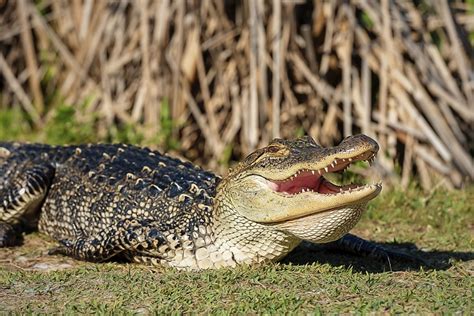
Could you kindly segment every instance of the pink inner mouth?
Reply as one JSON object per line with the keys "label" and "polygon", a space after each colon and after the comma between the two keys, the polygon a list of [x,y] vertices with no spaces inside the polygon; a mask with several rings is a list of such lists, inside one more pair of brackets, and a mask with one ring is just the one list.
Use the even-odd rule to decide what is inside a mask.
{"label": "pink inner mouth", "polygon": [[309,189],[316,192],[319,192],[319,189],[323,180],[321,176],[317,175],[314,175],[310,172],[304,172],[291,179],[292,180],[287,180],[275,182],[276,186],[275,191],[278,192],[283,192],[291,194],[301,193],[303,189]]}
{"label": "pink inner mouth", "polygon": [[328,181],[323,177],[317,174],[314,175],[309,171],[302,172],[292,179],[288,180],[272,182],[276,185],[272,187],[276,192],[280,192],[290,194],[296,194],[304,192],[309,191],[315,192],[323,194],[328,194],[339,193],[342,187],[333,184]]}
{"label": "pink inner mouth", "polygon": [[355,184],[339,186],[328,181],[322,175],[325,173],[342,171],[348,167],[351,161],[344,161],[337,159],[336,163],[317,171],[307,170],[300,171],[293,176],[287,179],[279,181],[269,181],[270,188],[277,192],[293,195],[309,191],[322,194],[333,194],[342,192],[360,187],[361,186]]}

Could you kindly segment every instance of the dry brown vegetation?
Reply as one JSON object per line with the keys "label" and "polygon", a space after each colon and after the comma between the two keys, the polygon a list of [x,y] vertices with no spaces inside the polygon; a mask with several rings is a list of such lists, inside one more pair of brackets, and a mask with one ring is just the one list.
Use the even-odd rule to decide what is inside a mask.
{"label": "dry brown vegetation", "polygon": [[113,125],[128,124],[138,126],[148,139],[160,132],[163,114],[169,112],[173,137],[179,140],[181,153],[191,159],[200,158],[214,168],[223,156],[239,157],[277,137],[293,137],[307,132],[325,146],[336,143],[345,135],[362,132],[376,137],[384,150],[378,166],[382,173],[406,186],[415,171],[425,189],[440,185],[454,187],[474,178],[473,153],[474,92],[473,51],[467,35],[474,31],[474,17],[467,2],[459,1],[322,1],[163,1],[23,0],[12,1],[0,0],[0,107],[21,106],[34,127],[39,129],[46,124],[56,109],[55,95],[68,104],[87,104],[77,115],[96,115],[99,135]]}

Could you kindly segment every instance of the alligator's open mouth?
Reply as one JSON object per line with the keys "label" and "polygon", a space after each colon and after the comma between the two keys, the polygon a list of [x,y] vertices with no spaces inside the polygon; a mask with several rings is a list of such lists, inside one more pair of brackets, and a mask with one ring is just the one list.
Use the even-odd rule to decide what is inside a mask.
{"label": "alligator's open mouth", "polygon": [[[254,222],[266,224],[287,223],[302,226],[298,223],[312,216],[313,221],[320,221],[321,217],[325,217],[339,223],[350,221],[360,215],[361,211],[365,204],[378,195],[381,191],[382,187],[380,183],[372,184],[347,184],[344,180],[341,185],[335,184],[334,178],[329,177],[329,173],[343,173],[353,162],[364,161],[372,163],[379,148],[376,142],[367,136],[363,135],[357,135],[346,138],[337,146],[330,148],[321,148],[313,140],[306,138],[300,139],[294,142],[275,141],[265,149],[258,151],[247,158],[247,162],[254,161],[246,175],[229,184],[228,193],[239,213]],[[295,219],[300,219],[297,224]]]}
{"label": "alligator's open mouth", "polygon": [[311,192],[325,195],[344,193],[363,189],[369,185],[350,184],[346,185],[339,185],[332,183],[324,177],[325,174],[332,173],[342,173],[353,163],[357,161],[368,161],[371,166],[375,158],[375,154],[368,155],[367,153],[351,158],[336,158],[330,163],[325,166],[315,170],[306,169],[300,170],[288,178],[283,180],[269,180],[268,185],[276,192],[289,196],[307,192]]}

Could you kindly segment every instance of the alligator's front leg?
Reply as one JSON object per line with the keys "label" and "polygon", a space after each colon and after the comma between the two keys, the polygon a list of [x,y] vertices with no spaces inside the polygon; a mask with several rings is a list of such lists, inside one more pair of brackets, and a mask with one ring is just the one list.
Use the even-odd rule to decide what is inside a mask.
{"label": "alligator's front leg", "polygon": [[54,167],[48,164],[30,162],[17,170],[12,175],[0,188],[0,247],[5,247],[19,245],[22,241],[22,232],[36,227],[38,219],[38,212],[54,177],[55,172]]}
{"label": "alligator's front leg", "polygon": [[308,242],[303,243],[303,247],[312,250],[316,249],[321,250],[321,247],[328,249],[332,249],[350,253],[374,259],[383,263],[387,263],[390,269],[391,269],[392,262],[408,262],[415,264],[426,265],[426,263],[421,259],[408,254],[397,251],[387,249],[379,245],[356,236],[352,234],[346,234],[345,236],[335,241],[329,243],[316,245]]}
{"label": "alligator's front leg", "polygon": [[60,240],[60,246],[51,250],[49,254],[61,254],[73,257],[80,260],[95,262],[101,262],[109,259],[123,252],[136,253],[146,253],[148,249],[156,249],[167,241],[166,240],[155,223],[145,219],[128,219],[120,221],[115,225],[106,230],[101,231],[99,234],[92,236],[81,236],[73,240]]}

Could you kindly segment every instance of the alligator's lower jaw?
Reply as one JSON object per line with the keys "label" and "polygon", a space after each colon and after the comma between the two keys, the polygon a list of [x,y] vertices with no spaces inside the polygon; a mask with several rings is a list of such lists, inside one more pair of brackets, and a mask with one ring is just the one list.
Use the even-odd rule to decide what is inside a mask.
{"label": "alligator's lower jaw", "polygon": [[290,233],[301,240],[305,240],[316,243],[327,243],[339,239],[351,230],[359,220],[365,208],[366,203],[360,203],[326,211],[321,213],[317,213],[290,220],[273,224],[273,226]]}
{"label": "alligator's lower jaw", "polygon": [[292,194],[284,193],[288,200],[294,200],[294,207],[288,217],[279,222],[269,223],[270,225],[288,232],[301,239],[317,243],[323,243],[333,241],[340,238],[351,230],[359,220],[364,210],[367,203],[378,195],[381,190],[381,184],[337,186],[331,183],[322,177],[320,177],[317,184],[314,189],[307,189],[297,193]]}

